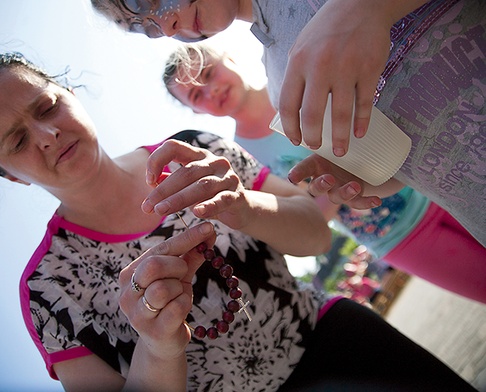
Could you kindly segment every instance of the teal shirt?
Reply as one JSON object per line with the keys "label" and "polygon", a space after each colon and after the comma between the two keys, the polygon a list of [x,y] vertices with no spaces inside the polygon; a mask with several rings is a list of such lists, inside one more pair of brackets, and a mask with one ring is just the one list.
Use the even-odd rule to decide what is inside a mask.
{"label": "teal shirt", "polygon": [[282,178],[286,178],[290,169],[303,159],[312,154],[312,153],[303,147],[299,146],[294,146],[286,137],[274,131],[273,133],[265,137],[252,139],[240,137],[235,135],[234,140],[252,155],[260,162],[269,168],[272,173]]}
{"label": "teal shirt", "polygon": [[339,218],[335,220],[335,225],[336,229],[350,236],[360,243],[366,246],[373,254],[376,258],[382,258],[394,248],[406,237],[411,233],[424,216],[430,204],[430,200],[418,192],[409,187],[405,187],[395,195],[382,199],[382,205],[373,209],[365,210],[355,210],[343,205],[340,209],[338,213]]}

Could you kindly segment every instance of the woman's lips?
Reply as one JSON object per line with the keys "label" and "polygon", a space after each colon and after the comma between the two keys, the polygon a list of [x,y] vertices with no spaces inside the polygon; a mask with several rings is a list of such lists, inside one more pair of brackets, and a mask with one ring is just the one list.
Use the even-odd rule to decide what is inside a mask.
{"label": "woman's lips", "polygon": [[61,153],[58,158],[56,164],[58,164],[70,159],[75,153],[77,149],[78,143],[77,141],[67,145],[61,152]]}

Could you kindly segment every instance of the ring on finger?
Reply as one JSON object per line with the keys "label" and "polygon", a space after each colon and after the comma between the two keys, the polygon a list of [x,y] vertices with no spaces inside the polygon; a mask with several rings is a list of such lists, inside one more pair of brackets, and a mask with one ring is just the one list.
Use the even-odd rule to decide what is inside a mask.
{"label": "ring on finger", "polygon": [[154,307],[149,303],[145,297],[145,295],[142,296],[142,301],[145,307],[150,311],[156,313],[160,312],[163,309],[159,309]]}
{"label": "ring on finger", "polygon": [[131,277],[131,287],[132,291],[137,292],[139,292],[144,289],[136,282],[134,278],[135,273],[135,269]]}

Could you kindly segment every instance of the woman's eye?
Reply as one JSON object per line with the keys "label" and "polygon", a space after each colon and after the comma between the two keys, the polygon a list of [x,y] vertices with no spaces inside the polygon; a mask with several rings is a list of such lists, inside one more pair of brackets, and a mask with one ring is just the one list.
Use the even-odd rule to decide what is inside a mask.
{"label": "woman's eye", "polygon": [[56,109],[58,105],[58,101],[57,97],[55,98],[49,99],[49,100],[41,104],[38,111],[39,115],[39,118],[42,118],[48,115]]}
{"label": "woman's eye", "polygon": [[14,153],[21,151],[24,146],[27,139],[27,137],[25,133],[21,135],[20,135],[18,139],[15,140],[12,144],[11,152]]}
{"label": "woman's eye", "polygon": [[197,103],[201,95],[200,91],[198,91],[194,93],[193,98],[193,102],[196,103]]}

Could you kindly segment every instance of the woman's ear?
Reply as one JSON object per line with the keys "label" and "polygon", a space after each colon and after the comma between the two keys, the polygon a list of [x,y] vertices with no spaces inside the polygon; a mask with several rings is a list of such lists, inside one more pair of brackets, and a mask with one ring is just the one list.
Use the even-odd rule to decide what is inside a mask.
{"label": "woman's ear", "polygon": [[4,178],[12,182],[13,182],[29,186],[31,184],[27,182],[9,174],[6,174],[2,177]]}

